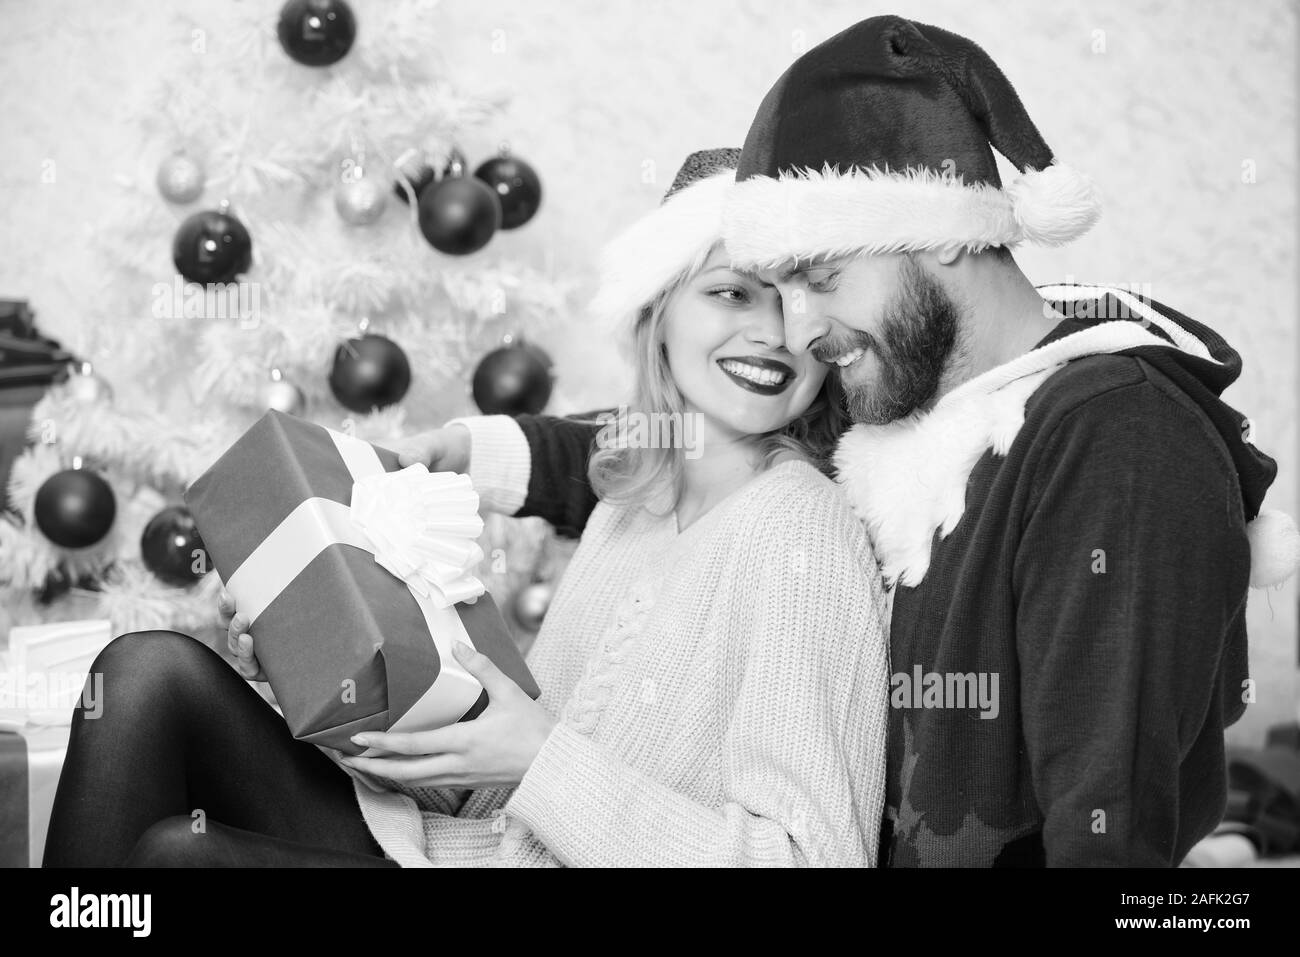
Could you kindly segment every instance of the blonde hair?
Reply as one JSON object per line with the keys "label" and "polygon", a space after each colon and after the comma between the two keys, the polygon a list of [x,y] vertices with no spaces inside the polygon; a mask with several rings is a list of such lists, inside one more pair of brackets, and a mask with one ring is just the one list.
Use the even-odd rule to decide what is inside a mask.
{"label": "blonde hair", "polygon": [[[597,424],[622,429],[627,415],[660,413],[660,420],[673,432],[667,448],[619,446],[598,447],[589,460],[588,471],[589,482],[601,500],[617,504],[647,506],[667,489],[670,510],[675,507],[682,493],[685,443],[681,430],[687,405],[672,376],[662,333],[674,295],[699,273],[712,250],[708,250],[657,295],[633,319],[629,333],[630,357],[635,371],[631,401],[613,417]],[[782,453],[795,453],[829,475],[831,471],[831,457],[840,436],[850,423],[837,377],[830,374],[807,411],[778,430],[754,437],[758,470],[767,470]]]}

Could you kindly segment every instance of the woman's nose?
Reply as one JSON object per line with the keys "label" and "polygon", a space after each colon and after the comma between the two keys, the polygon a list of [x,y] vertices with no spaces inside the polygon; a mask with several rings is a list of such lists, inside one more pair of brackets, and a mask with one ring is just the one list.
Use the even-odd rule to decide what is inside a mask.
{"label": "woman's nose", "polygon": [[785,348],[785,333],[782,313],[775,303],[771,309],[762,310],[761,315],[754,315],[745,330],[745,337],[751,343],[775,350]]}

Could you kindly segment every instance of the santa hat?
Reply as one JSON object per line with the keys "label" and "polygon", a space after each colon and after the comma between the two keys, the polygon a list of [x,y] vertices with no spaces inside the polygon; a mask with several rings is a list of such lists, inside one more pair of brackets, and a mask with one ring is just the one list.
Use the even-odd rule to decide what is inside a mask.
{"label": "santa hat", "polygon": [[[724,237],[735,262],[742,265],[762,265],[858,252],[880,253],[957,247],[971,251],[1026,242],[1059,246],[1083,234],[1098,220],[1099,204],[1089,178],[1057,162],[1006,77],[978,45],[953,33],[891,15],[866,19],[810,50],[794,62],[762,101],[744,145],[734,189],[724,215]],[[1022,173],[1004,189],[997,170],[994,148]]]}
{"label": "santa hat", "polygon": [[590,309],[603,322],[629,323],[663,290],[684,273],[698,269],[721,238],[722,212],[727,191],[735,186],[735,170],[741,151],[732,147],[697,151],[688,156],[659,206],[628,227],[605,246],[601,256],[599,287]]}

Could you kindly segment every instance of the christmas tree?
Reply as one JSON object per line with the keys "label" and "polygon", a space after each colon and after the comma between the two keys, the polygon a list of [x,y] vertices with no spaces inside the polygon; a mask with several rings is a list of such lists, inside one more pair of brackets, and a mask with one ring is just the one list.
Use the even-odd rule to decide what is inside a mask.
{"label": "christmas tree", "polygon": [[[86,313],[76,341],[64,343],[82,361],[35,406],[26,450],[14,461],[7,488],[10,512],[0,519],[0,598],[18,623],[56,615],[49,597],[70,585],[120,632],[151,627],[193,631],[212,621],[217,587],[180,494],[261,414],[274,407],[381,445],[474,410],[468,383],[486,354],[501,349],[531,372],[531,381],[502,383],[483,411],[537,411],[551,392],[542,343],[553,320],[570,310],[571,286],[546,274],[541,245],[526,234],[542,197],[540,179],[492,126],[505,98],[461,92],[439,71],[435,4],[421,0],[291,0],[287,3],[213,4],[203,16],[157,8],[157,15],[174,18],[177,38],[151,109],[140,115],[140,168],[120,177],[120,212],[96,230],[104,269],[85,281]],[[520,593],[525,638],[544,612],[546,590],[527,587],[557,574],[564,552],[537,522],[488,517],[480,576],[505,608]],[[463,148],[491,142],[491,153],[471,164]]]}

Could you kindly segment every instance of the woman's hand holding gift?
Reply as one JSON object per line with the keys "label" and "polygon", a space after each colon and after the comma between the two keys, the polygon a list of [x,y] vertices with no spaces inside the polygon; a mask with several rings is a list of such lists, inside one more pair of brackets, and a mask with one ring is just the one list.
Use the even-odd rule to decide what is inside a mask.
{"label": "woman's hand holding gift", "polygon": [[393,756],[379,757],[340,756],[341,763],[361,772],[419,787],[474,788],[517,785],[531,766],[557,721],[485,656],[463,642],[454,643],[454,653],[462,666],[482,684],[489,697],[489,706],[475,719],[435,730],[409,733],[366,732],[353,736],[352,741],[359,746],[388,752]]}
{"label": "woman's hand holding gift", "polygon": [[251,624],[238,614],[234,597],[223,587],[218,595],[218,620],[227,630],[229,651],[235,656],[237,669],[246,680],[263,682],[268,681],[254,653],[253,638],[247,631]]}

